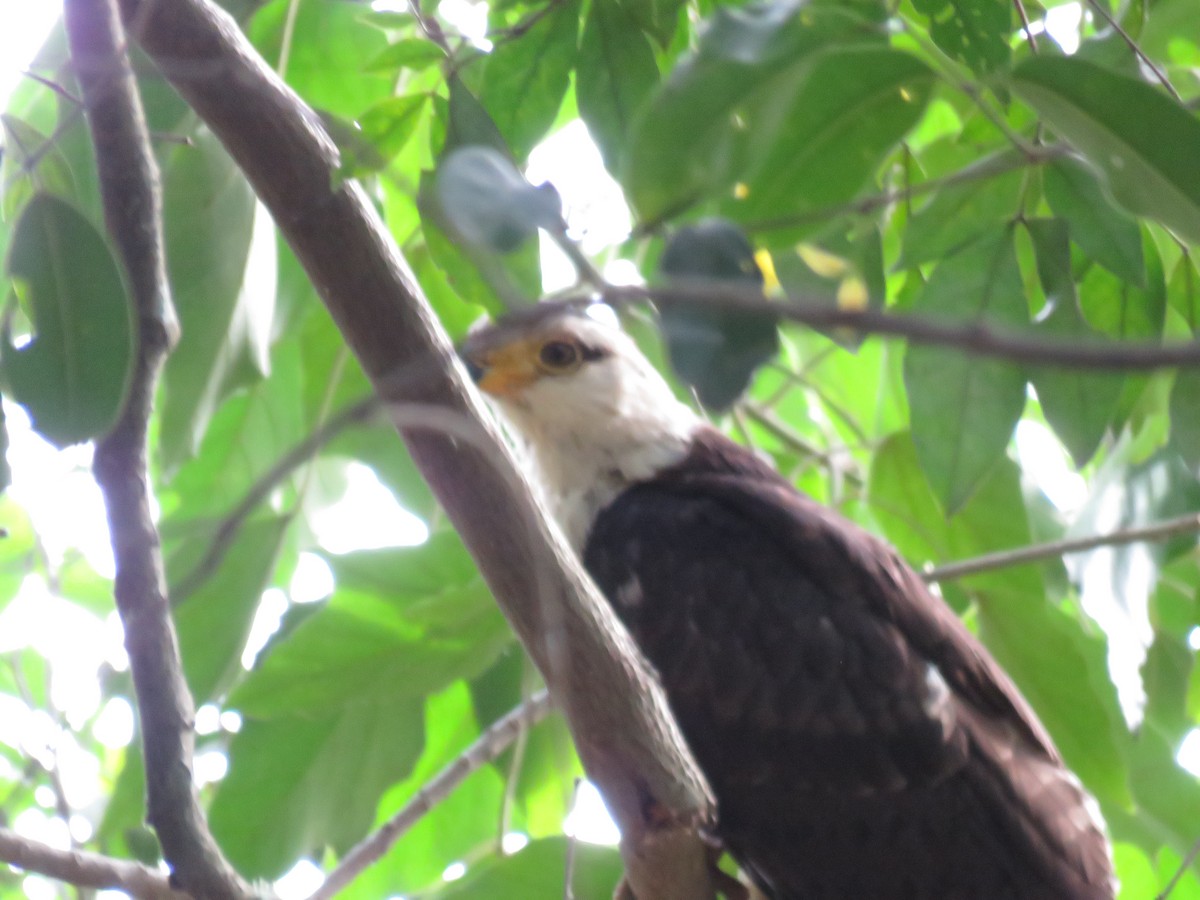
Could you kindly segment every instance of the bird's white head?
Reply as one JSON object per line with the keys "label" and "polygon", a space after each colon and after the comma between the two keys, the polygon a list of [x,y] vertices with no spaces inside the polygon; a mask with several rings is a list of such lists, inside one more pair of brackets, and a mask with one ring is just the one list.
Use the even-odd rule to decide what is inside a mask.
{"label": "bird's white head", "polygon": [[663,378],[618,324],[610,309],[600,306],[585,310],[561,309],[527,312],[474,332],[467,341],[462,354],[479,387],[491,396],[528,446],[547,497],[571,541],[580,547],[596,514],[626,486],[649,477],[683,457],[701,420],[688,406],[677,399]]}

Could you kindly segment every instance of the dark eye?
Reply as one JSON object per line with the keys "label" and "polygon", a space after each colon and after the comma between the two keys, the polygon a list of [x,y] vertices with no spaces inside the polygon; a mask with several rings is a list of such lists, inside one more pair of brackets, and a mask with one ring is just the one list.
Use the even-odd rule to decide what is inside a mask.
{"label": "dark eye", "polygon": [[575,344],[565,341],[551,341],[543,345],[539,353],[539,361],[549,369],[558,370],[565,370],[577,365],[580,359],[579,349]]}

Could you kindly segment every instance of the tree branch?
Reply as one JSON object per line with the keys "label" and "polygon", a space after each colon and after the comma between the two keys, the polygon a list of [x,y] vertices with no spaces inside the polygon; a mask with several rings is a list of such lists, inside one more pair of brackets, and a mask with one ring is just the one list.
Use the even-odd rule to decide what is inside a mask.
{"label": "tree branch", "polygon": [[76,886],[89,888],[121,890],[140,900],[185,900],[188,896],[173,889],[166,875],[138,863],[108,857],[84,851],[58,849],[20,835],[6,828],[0,828],[0,860],[25,871],[45,875]]}
{"label": "tree branch", "polygon": [[921,575],[926,582],[935,583],[953,580],[989,571],[1085,551],[1099,547],[1160,540],[1177,535],[1200,531],[1200,514],[1191,514],[1146,526],[1133,527],[1098,535],[1048,542],[989,554],[949,563],[926,570]]}
{"label": "tree branch", "polygon": [[159,539],[151,514],[147,470],[147,429],[157,377],[176,330],[167,283],[161,228],[161,201],[156,168],[114,0],[66,0],[64,14],[72,58],[80,84],[96,154],[106,224],[121,261],[136,313],[134,368],[125,405],[111,433],[96,442],[93,469],[104,498],[116,565],[115,600],[122,620],[141,721],[146,769],[148,814],[172,871],[172,881],[197,897],[227,900],[252,894],[221,854],[209,831],[192,782],[194,704],[181,670],[178,647],[167,599]]}
{"label": "tree branch", "polygon": [[860,333],[904,338],[912,343],[944,346],[979,356],[1004,359],[1014,362],[1068,368],[1139,371],[1200,366],[1200,341],[1165,343],[1111,341],[1098,337],[1093,342],[1049,340],[1016,330],[996,330],[977,320],[941,320],[875,309],[851,309],[832,306],[827,298],[793,296],[778,301],[765,298],[759,289],[716,283],[694,283],[663,286],[608,286],[597,295],[577,296],[554,301],[566,305],[586,304],[599,299],[616,306],[652,300],[661,305],[696,305],[770,316],[823,329],[845,328]]}
{"label": "tree branch", "polygon": [[419,790],[407,804],[378,829],[349,851],[308,900],[329,900],[352,882],[355,878],[383,856],[391,846],[475,771],[496,759],[523,731],[539,721],[550,712],[552,705],[548,693],[542,690],[499,719],[481,733],[476,741]]}
{"label": "tree branch", "polygon": [[[337,183],[338,153],[317,117],[265,65],[226,14],[205,0],[120,0],[131,31],[179,91],[225,145],[264,201],[381,397],[389,404],[427,404],[443,407],[479,425],[481,444],[459,442],[434,430],[401,426],[406,444],[563,711],[587,771],[602,790],[622,830],[628,873],[639,897],[696,900],[713,895],[698,827],[712,819],[712,795],[678,731],[654,674],[528,489],[513,491],[510,482],[522,478],[487,409],[470,384],[409,269],[361,188],[353,182]],[[666,842],[653,839],[666,832],[689,834],[680,852],[656,852]],[[398,382],[388,377],[399,368],[415,374]]]}

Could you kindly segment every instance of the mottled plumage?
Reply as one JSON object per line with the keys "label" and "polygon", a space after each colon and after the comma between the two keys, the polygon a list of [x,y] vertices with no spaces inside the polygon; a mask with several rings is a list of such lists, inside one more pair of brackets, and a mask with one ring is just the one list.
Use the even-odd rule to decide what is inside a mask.
{"label": "mottled plumage", "polygon": [[677,720],[718,798],[718,837],[769,897],[784,900],[1105,900],[1114,894],[1108,846],[1091,801],[1062,761],[1041,724],[1007,676],[953,614],[887,545],[804,496],[751,453],[708,427],[674,399],[664,382],[621,332],[577,314],[558,314],[483,332],[466,349],[479,377],[527,440],[551,502],[598,584],[661,676]]}

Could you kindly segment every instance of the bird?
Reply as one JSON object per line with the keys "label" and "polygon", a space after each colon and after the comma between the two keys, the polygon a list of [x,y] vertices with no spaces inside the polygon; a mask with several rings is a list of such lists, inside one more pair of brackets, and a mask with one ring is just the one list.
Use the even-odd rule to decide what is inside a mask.
{"label": "bird", "polygon": [[717,801],[715,837],[765,897],[780,900],[1109,900],[1116,891],[1111,852],[1097,804],[1066,765],[1032,708],[987,650],[890,545],[802,493],[759,456],[725,436],[675,393],[606,306],[540,305],[473,331],[460,350],[469,372],[515,434],[553,518],[660,678],[675,718]]}

